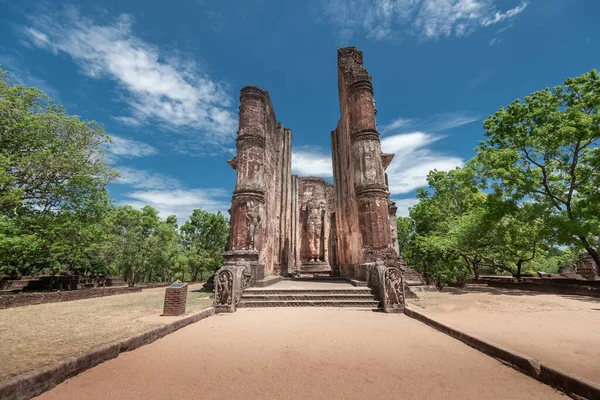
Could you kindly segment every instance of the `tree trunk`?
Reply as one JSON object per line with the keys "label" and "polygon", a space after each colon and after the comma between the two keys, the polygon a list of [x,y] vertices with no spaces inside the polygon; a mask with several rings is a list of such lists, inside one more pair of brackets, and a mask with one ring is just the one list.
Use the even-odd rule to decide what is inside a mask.
{"label": "tree trunk", "polygon": [[467,268],[472,276],[475,276],[474,272],[471,266],[471,262],[469,260],[468,256],[464,254],[462,256],[465,261]]}
{"label": "tree trunk", "polygon": [[200,279],[202,282],[203,278],[203,274],[204,270],[201,270],[200,273]]}
{"label": "tree trunk", "polygon": [[516,279],[519,280],[521,279],[521,272],[523,260],[519,260],[517,263],[517,266]]}
{"label": "tree trunk", "polygon": [[194,270],[192,274],[192,282],[194,282],[198,279],[197,278],[199,272],[198,270]]}

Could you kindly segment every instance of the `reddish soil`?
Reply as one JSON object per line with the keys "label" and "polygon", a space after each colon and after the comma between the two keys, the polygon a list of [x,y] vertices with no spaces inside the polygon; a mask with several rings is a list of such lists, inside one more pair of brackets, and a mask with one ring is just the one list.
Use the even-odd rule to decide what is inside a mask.
{"label": "reddish soil", "polygon": [[383,398],[406,399],[566,399],[562,394],[419,322],[402,315],[377,313],[367,310],[330,308],[270,309],[242,309],[233,314],[221,314],[189,326],[153,343],[100,365],[73,378],[42,395],[41,399],[209,399],[368,399]]}
{"label": "reddish soil", "polygon": [[570,295],[560,295],[510,289],[494,288],[483,285],[469,285],[464,289],[446,288],[441,292],[429,292],[419,293],[419,299],[411,301],[411,307],[418,306],[428,315],[454,327],[510,349],[537,359],[550,366],[595,382],[600,384],[600,298]]}

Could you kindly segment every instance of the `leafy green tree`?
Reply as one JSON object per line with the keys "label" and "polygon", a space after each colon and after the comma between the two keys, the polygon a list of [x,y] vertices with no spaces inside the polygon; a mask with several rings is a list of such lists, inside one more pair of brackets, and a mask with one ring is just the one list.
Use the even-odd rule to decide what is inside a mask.
{"label": "leafy green tree", "polygon": [[54,273],[64,270],[78,271],[88,269],[91,260],[86,255],[86,250],[95,239],[90,227],[99,221],[109,202],[105,185],[115,176],[115,172],[104,163],[103,146],[109,139],[102,126],[92,121],[82,121],[79,117],[70,115],[38,89],[13,84],[5,71],[0,70],[0,272],[12,274],[44,272]]}
{"label": "leafy green tree", "polygon": [[216,271],[222,263],[222,253],[225,249],[226,242],[229,231],[228,221],[220,212],[213,214],[199,209],[195,209],[189,219],[181,228],[183,245],[187,256],[192,277],[192,281],[197,280],[199,274],[211,270]]}
{"label": "leafy green tree", "polygon": [[103,145],[111,141],[101,125],[93,121],[83,121],[77,116],[69,115],[63,107],[57,105],[44,93],[37,89],[11,83],[6,72],[0,70],[0,209],[17,211],[19,207],[28,206],[45,212],[58,209],[73,211],[84,208],[102,196],[106,185],[114,175],[114,171],[104,163]]}
{"label": "leafy green tree", "polygon": [[411,218],[407,217],[397,217],[396,222],[397,229],[398,235],[399,251],[403,258],[408,259],[408,250],[411,238],[414,232],[414,222]]}
{"label": "leafy green tree", "polygon": [[544,205],[548,211],[545,223],[552,227],[559,243],[584,247],[600,266],[600,257],[597,250],[600,223],[598,203],[600,178],[598,172],[600,164],[600,150],[598,146],[600,138],[600,81],[598,73],[594,70],[575,78],[567,79],[563,85],[535,92],[521,100],[517,99],[506,108],[502,108],[484,122],[487,140],[478,147],[477,164],[482,179],[490,183],[495,192],[517,203],[527,201]]}

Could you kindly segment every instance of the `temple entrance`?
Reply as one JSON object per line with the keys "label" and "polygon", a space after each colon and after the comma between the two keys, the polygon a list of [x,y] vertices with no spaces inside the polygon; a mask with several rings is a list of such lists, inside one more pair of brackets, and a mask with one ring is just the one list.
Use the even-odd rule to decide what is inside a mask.
{"label": "temple entrance", "polygon": [[[395,233],[395,207],[390,198],[385,171],[394,155],[382,153],[380,139],[375,118],[376,114],[371,78],[363,64],[362,53],[353,47],[338,49],[338,81],[340,108],[340,119],[331,134],[333,185],[320,177],[299,177],[291,173],[292,149],[292,132],[277,121],[269,93],[255,86],[247,86],[241,90],[238,134],[235,159],[227,161],[237,172],[230,213],[230,233],[223,265],[216,275],[233,278],[222,282],[228,285],[227,296],[216,296],[215,306],[218,312],[234,312],[246,288],[265,287],[285,279],[333,279],[334,272],[341,284],[353,283],[376,290],[384,310],[397,313],[403,306],[401,287],[403,262],[398,254]],[[290,304],[312,304],[313,299],[304,301]],[[335,293],[317,293],[329,297]],[[270,297],[277,293],[259,294]]]}

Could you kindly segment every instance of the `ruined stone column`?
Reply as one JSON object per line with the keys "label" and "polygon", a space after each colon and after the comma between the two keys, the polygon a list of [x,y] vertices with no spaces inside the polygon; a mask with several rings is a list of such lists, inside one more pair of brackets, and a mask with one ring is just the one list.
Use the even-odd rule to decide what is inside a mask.
{"label": "ruined stone column", "polygon": [[387,259],[391,257],[389,253],[391,240],[388,208],[389,194],[385,179],[385,175],[381,157],[382,155],[380,139],[375,120],[375,111],[371,78],[363,67],[362,60],[362,53],[354,48],[340,49],[338,56],[340,68],[344,74],[347,91],[347,103],[349,118],[349,128],[351,143],[351,151],[360,230],[363,244],[365,262],[371,262],[379,259]]}
{"label": "ruined stone column", "polygon": [[237,142],[237,157],[229,162],[237,171],[236,184],[232,199],[229,246],[228,251],[243,250],[260,251],[262,242],[261,232],[265,223],[264,218],[265,194],[264,169],[266,122],[266,100],[265,92],[256,87],[250,86],[242,89],[240,98],[239,127]]}

